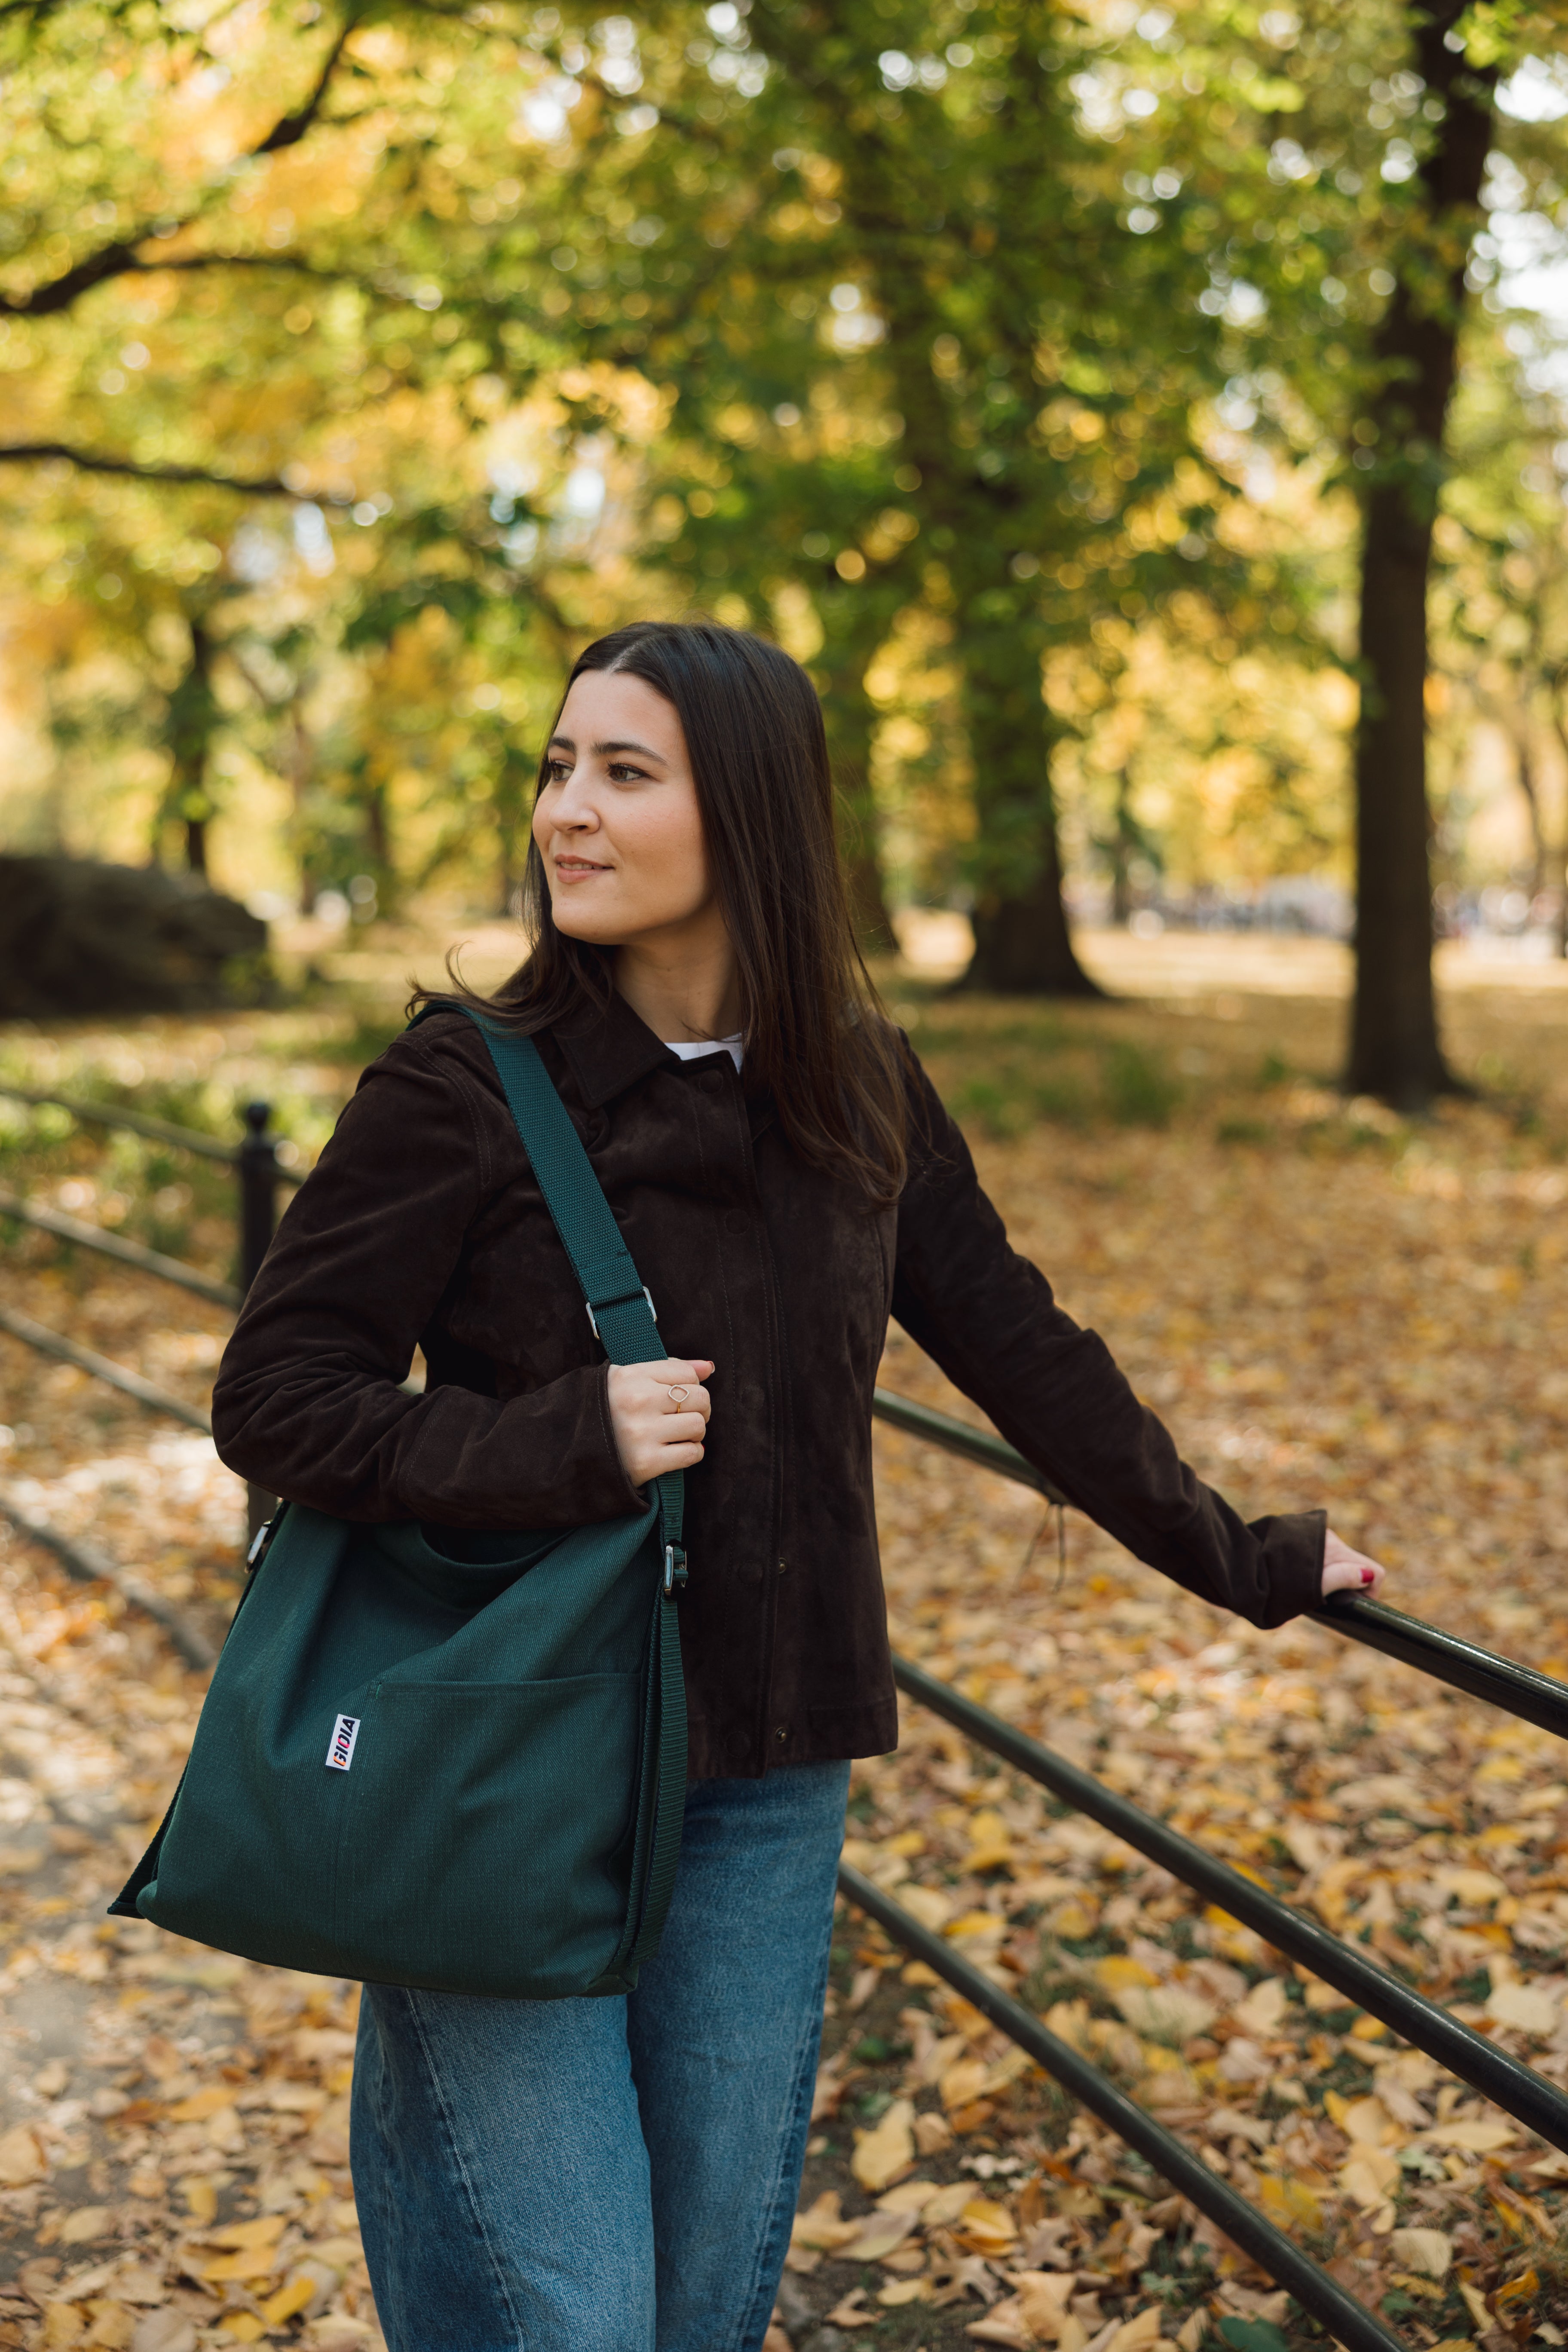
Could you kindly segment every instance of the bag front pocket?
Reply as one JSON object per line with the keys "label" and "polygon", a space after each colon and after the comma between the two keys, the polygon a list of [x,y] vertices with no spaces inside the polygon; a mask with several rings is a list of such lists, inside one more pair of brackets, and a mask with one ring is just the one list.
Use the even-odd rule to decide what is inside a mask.
{"label": "bag front pocket", "polygon": [[[493,1685],[384,1680],[366,1694],[345,1771],[336,1859],[335,1908],[346,1971],[364,1978],[478,1993],[550,1999],[582,1990],[610,1960],[621,1937],[629,1903],[631,1825],[645,1677],[637,1672]],[[323,1758],[337,1727],[322,1720]]]}

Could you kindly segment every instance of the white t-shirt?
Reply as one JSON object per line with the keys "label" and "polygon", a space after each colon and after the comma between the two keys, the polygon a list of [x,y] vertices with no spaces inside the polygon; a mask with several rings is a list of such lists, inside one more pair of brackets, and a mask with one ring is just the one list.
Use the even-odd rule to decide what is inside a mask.
{"label": "white t-shirt", "polygon": [[689,1042],[664,1041],[667,1049],[683,1060],[694,1059],[721,1048],[729,1052],[738,1071],[742,1066],[743,1045],[742,1035],[738,1033],[731,1036],[719,1040]]}

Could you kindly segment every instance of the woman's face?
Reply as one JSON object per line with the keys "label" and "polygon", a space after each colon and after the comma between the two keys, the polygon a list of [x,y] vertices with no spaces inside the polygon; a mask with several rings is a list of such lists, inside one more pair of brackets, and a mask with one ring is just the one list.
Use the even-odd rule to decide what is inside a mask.
{"label": "woman's face", "polygon": [[531,830],[546,868],[555,924],[564,933],[602,946],[620,947],[701,923],[717,913],[699,804],[682,729],[674,708],[645,682],[627,674],[590,671],[573,684],[550,746],[545,782],[535,806]]}

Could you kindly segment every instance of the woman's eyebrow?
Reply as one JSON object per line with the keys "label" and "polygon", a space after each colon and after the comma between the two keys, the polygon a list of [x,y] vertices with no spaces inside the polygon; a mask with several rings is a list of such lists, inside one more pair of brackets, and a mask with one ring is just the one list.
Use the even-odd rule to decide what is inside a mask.
{"label": "woman's eyebrow", "polygon": [[595,742],[590,747],[596,757],[606,758],[624,752],[630,752],[667,764],[663,756],[650,747],[631,740]]}

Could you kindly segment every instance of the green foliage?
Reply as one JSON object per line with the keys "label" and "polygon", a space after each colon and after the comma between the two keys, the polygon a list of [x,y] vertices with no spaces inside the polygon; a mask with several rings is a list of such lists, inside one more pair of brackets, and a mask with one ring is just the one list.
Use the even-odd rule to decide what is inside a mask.
{"label": "green foliage", "polygon": [[[0,467],[12,580],[29,614],[15,642],[53,769],[15,798],[6,822],[37,836],[216,856],[223,872],[312,891],[369,875],[382,902],[448,876],[499,907],[514,889],[536,746],[563,661],[584,636],[639,612],[700,608],[775,630],[811,664],[825,697],[868,928],[881,920],[878,854],[968,876],[984,928],[1004,905],[1054,891],[1064,795],[1089,856],[1164,857],[1174,829],[1205,842],[1205,808],[1161,814],[1142,774],[1109,829],[1095,795],[1125,769],[1115,730],[1141,697],[1156,734],[1170,695],[1143,696],[1137,656],[1156,636],[1213,679],[1263,653],[1300,703],[1302,677],[1342,650],[1347,457],[1369,409],[1384,264],[1420,222],[1419,161],[1434,132],[1407,72],[1409,10],[1394,0],[1344,13],[1194,9],[1067,16],[1042,0],[671,0],[603,21],[510,4],[457,17],[395,4],[372,20],[273,5],[201,19],[125,0],[59,0],[0,20],[8,128],[0,327],[13,443],[75,454]],[[1299,726],[1244,701],[1199,726],[1184,754],[1200,768],[1247,747],[1257,771],[1237,818],[1283,856],[1336,856],[1343,822],[1303,784]],[[874,696],[866,683],[913,615],[945,671],[940,741],[906,723],[909,662]],[[1561,131],[1510,118],[1500,137],[1532,202],[1561,206]],[[1517,57],[1552,13],[1475,8],[1466,37]],[[1254,480],[1265,461],[1318,507],[1309,530],[1271,514]],[[1462,524],[1508,595],[1512,543],[1468,515]],[[1123,1069],[1108,1095],[1154,1117],[1161,1087]],[[1458,637],[1479,644],[1483,602],[1453,604]],[[1076,665],[1082,691],[1041,693],[1056,665]],[[1499,362],[1500,415],[1518,408],[1517,370]]]}
{"label": "green foliage", "polygon": [[1289,2352],[1288,2338],[1279,2328],[1269,2322],[1226,2315],[1219,2320],[1218,2333],[1233,2352]]}

